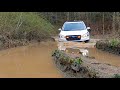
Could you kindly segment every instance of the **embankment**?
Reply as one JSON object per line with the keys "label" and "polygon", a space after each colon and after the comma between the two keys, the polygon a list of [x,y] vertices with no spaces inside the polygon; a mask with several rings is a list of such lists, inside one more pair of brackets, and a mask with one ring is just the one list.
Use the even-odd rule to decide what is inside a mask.
{"label": "embankment", "polygon": [[89,57],[84,57],[78,54],[79,55],[75,54],[69,54],[62,51],[57,50],[56,49],[52,55],[54,57],[54,61],[55,61],[57,67],[63,72],[64,76],[64,77],[69,78],[115,78],[119,76],[120,74],[120,67],[113,66],[105,63],[101,63],[94,59],[95,58]]}
{"label": "embankment", "polygon": [[55,34],[56,32],[54,26],[45,19],[43,19],[42,15],[41,15],[37,12],[0,12],[0,50],[3,49],[19,46],[24,45],[26,45],[33,41],[38,41],[36,42],[44,41],[48,39],[51,39],[51,36]]}
{"label": "embankment", "polygon": [[63,73],[65,78],[77,78],[75,77],[80,78],[95,78],[96,77],[96,73],[87,69],[87,67],[83,66],[83,60],[78,55],[68,54],[64,53],[63,51],[55,50],[53,54],[52,55],[54,59],[56,65]]}
{"label": "embankment", "polygon": [[113,40],[103,40],[97,41],[96,46],[97,49],[101,49],[101,50],[105,51],[118,55],[120,55],[120,41],[116,39],[111,39]]}

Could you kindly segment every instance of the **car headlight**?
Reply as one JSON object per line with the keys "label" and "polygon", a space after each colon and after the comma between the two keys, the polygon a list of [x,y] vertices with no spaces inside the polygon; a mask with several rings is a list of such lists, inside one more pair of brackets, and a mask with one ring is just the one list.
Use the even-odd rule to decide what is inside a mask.
{"label": "car headlight", "polygon": [[88,32],[84,34],[83,33],[82,37],[86,37],[90,35],[89,34]]}
{"label": "car headlight", "polygon": [[65,36],[64,35],[60,35],[60,38],[65,38]]}

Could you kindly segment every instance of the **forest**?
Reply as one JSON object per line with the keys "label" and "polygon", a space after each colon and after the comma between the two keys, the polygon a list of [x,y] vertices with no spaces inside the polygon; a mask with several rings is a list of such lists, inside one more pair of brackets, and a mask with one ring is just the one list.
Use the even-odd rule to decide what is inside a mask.
{"label": "forest", "polygon": [[[54,25],[59,27],[63,25],[62,24],[66,21],[81,20],[85,22],[87,26],[90,26],[92,31],[91,32],[92,35],[107,35],[111,37],[111,38],[117,38],[115,37],[119,38],[120,34],[120,13],[118,12],[40,12],[44,17],[45,18],[51,23]],[[112,37],[110,36],[114,36]]]}

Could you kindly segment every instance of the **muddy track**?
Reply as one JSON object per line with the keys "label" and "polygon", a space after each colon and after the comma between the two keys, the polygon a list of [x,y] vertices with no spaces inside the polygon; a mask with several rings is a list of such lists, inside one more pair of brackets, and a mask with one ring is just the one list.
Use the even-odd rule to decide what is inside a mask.
{"label": "muddy track", "polygon": [[[83,43],[77,42],[71,42],[73,41],[64,42],[64,46],[65,44],[68,48],[69,47],[73,46],[74,48],[74,46],[80,48],[94,48],[96,44],[96,42],[100,40],[101,39],[91,39],[89,43],[87,43],[81,42]],[[53,39],[57,42],[59,43],[57,44],[61,44],[61,46],[63,42],[59,42],[58,38],[59,37],[53,37]]]}
{"label": "muddy track", "polygon": [[[56,42],[57,40],[58,45],[58,49],[64,51],[66,52],[64,53],[71,53],[71,55],[74,55],[80,54],[81,51],[83,51],[83,52],[87,50],[87,48],[90,52],[91,53],[87,56],[85,56],[81,55],[82,60],[83,58],[83,62],[82,66],[88,69],[88,71],[91,71],[96,73],[96,77],[103,78],[111,78],[115,76],[113,75],[120,74],[120,63],[119,61],[120,57],[114,55],[109,53],[97,50],[96,50],[95,46],[97,41],[101,40],[99,39],[90,39],[92,40],[88,43],[76,42],[60,42],[59,43],[58,38],[55,37]],[[85,74],[86,77],[90,77],[88,76],[86,76],[85,73],[81,74],[79,74],[83,72],[76,73],[76,75],[73,71],[69,70],[65,72],[64,71],[65,77],[75,77],[80,78],[78,77],[82,78],[81,77],[83,78]],[[57,64],[58,68],[62,70],[64,69],[63,65],[62,67],[58,62]],[[79,58],[80,55],[78,55]]]}
{"label": "muddy track", "polygon": [[[53,55],[54,59],[54,63],[55,62],[57,67],[63,72],[65,78],[115,78],[113,77],[117,74],[120,75],[120,67],[114,66],[110,64],[105,63],[101,63],[96,60],[96,59],[89,57],[85,57],[81,55],[77,54],[79,55],[75,54],[70,54],[63,52],[62,52],[65,57],[66,57],[66,55],[72,59],[73,58],[80,57],[82,59],[82,63],[79,65],[79,70],[77,71],[73,68],[78,68],[78,67],[71,68],[73,67],[69,66],[69,64],[65,63],[67,64],[61,64],[63,63],[63,59],[61,62],[61,58],[64,57],[60,55],[59,52],[61,53],[61,51],[60,51],[58,52],[57,53]],[[67,62],[66,59],[65,62]]]}

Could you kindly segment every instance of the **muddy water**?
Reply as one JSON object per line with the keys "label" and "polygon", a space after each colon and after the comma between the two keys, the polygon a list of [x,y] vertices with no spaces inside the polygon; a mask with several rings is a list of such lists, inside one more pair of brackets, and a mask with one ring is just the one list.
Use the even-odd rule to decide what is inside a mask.
{"label": "muddy water", "polygon": [[37,44],[32,44],[28,46],[25,46],[14,48],[9,49],[0,51],[0,78],[4,77],[11,78],[59,78],[63,77],[63,76],[60,71],[56,68],[56,65],[55,65],[51,56],[52,51],[53,51],[58,48],[58,49],[63,50],[67,51],[65,52],[81,54],[82,52],[82,55],[88,55],[94,57],[95,57],[95,59],[102,63],[105,63],[117,66],[120,66],[120,56],[119,56],[102,51],[95,48],[94,47],[94,43],[90,44],[89,42],[88,44],[77,42],[64,42],[66,43],[62,42],[41,42],[40,44],[36,43]]}
{"label": "muddy water", "polygon": [[103,51],[99,50],[94,47],[95,44],[93,43],[88,43],[74,42],[59,42],[58,45],[58,49],[61,50],[66,51],[64,52],[70,53],[79,54],[77,53],[84,55],[82,56],[87,56],[92,57],[99,61],[99,62],[104,63],[110,64],[116,66],[120,66],[120,56],[116,55]]}
{"label": "muddy water", "polygon": [[7,50],[0,51],[0,77],[11,78],[11,77],[14,78],[59,78],[63,77],[59,70],[56,67],[52,60],[51,53],[51,52],[57,48],[57,46],[55,42],[46,42],[48,43],[43,42],[39,44],[32,44],[28,46],[24,46],[16,48],[7,49]]}
{"label": "muddy water", "polygon": [[120,56],[112,54],[113,53],[110,53],[96,49],[97,48],[90,48],[92,49],[88,49],[89,53],[89,57],[90,56],[96,57],[94,58],[100,61],[99,62],[105,63],[113,65],[118,66],[120,67]]}

